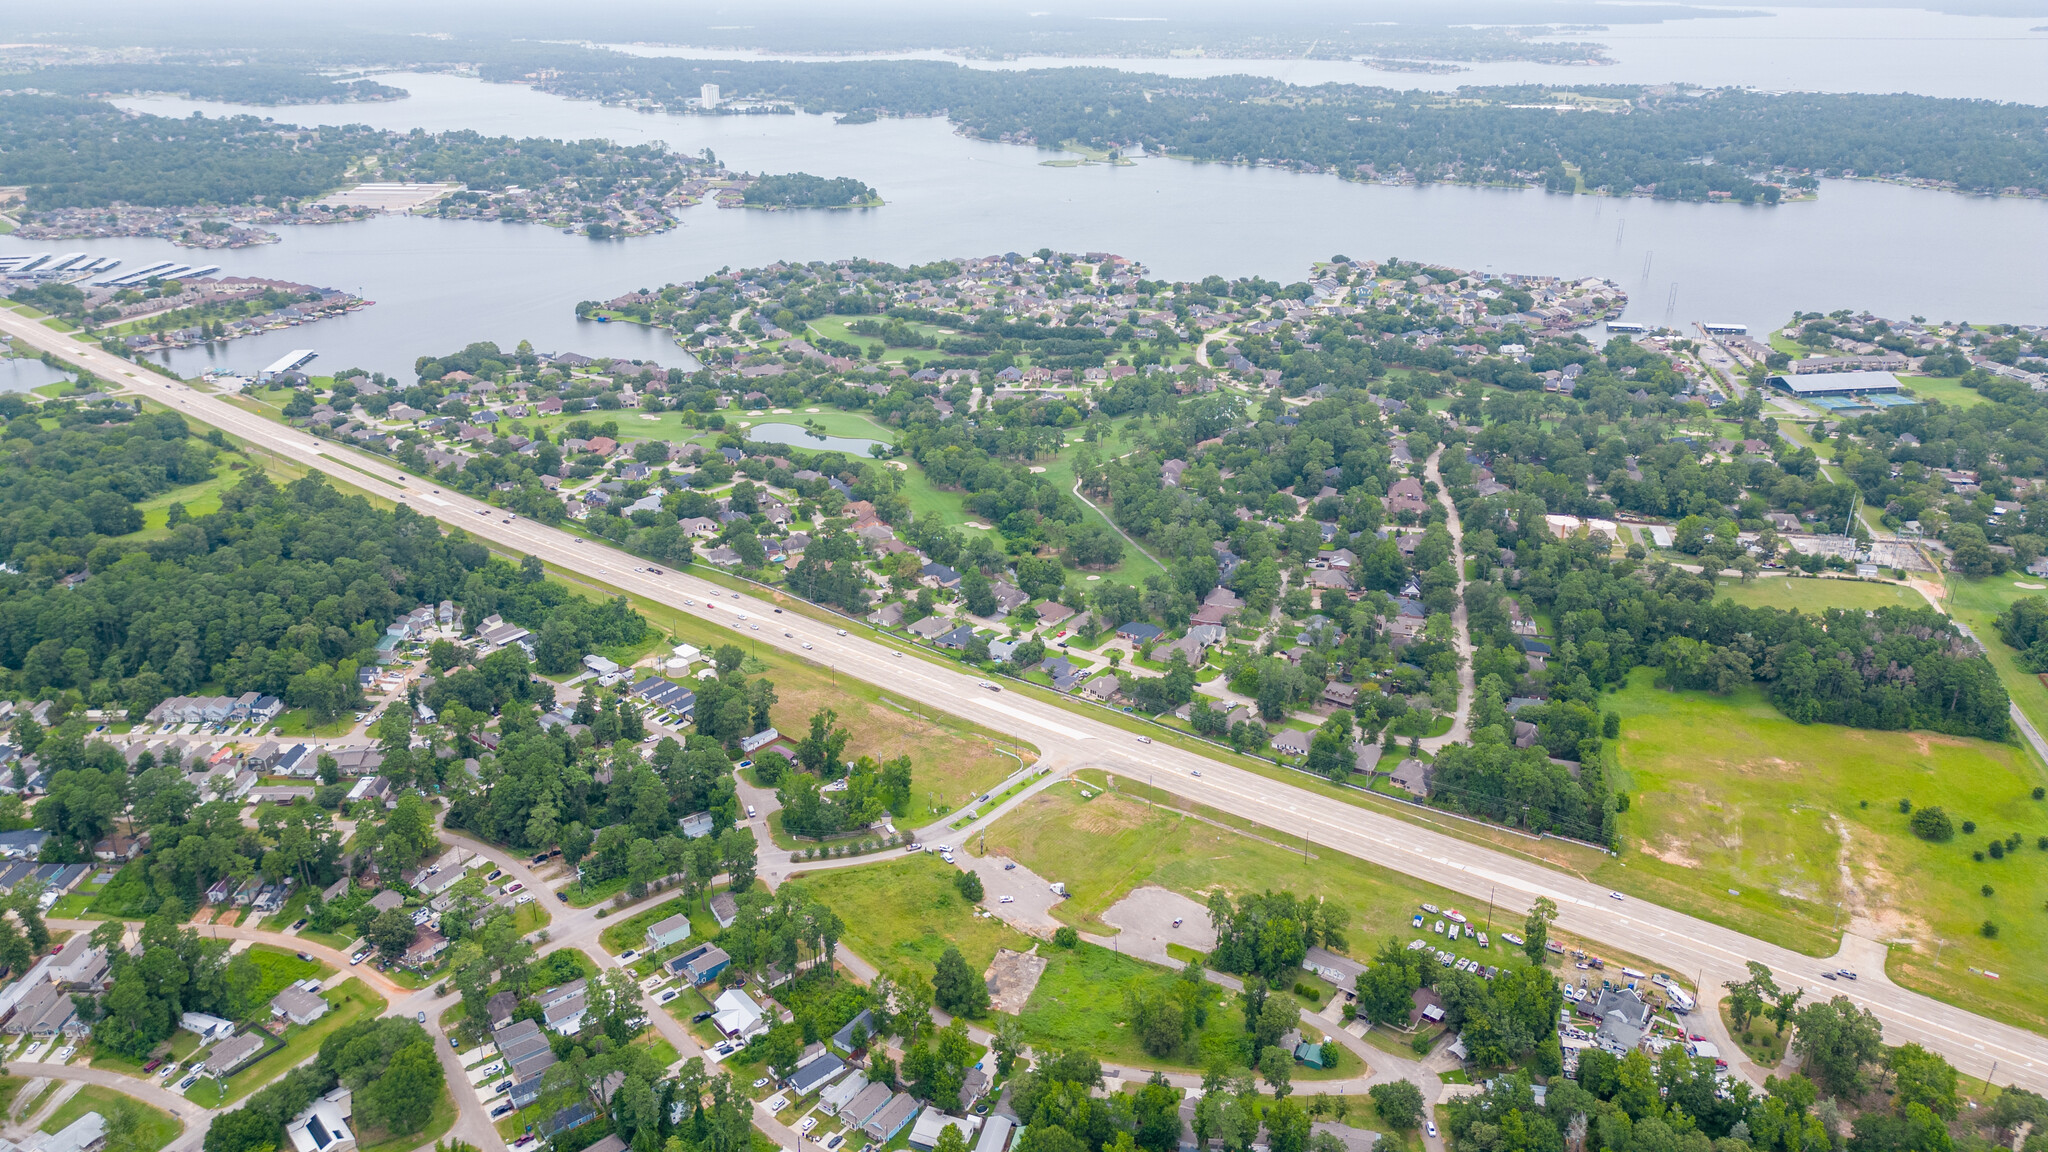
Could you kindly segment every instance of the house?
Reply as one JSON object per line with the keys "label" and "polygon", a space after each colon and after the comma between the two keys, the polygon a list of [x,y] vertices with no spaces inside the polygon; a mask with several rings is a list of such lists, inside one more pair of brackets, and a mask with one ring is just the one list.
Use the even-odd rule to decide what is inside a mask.
{"label": "house", "polygon": [[714,895],[709,902],[709,909],[721,929],[731,928],[737,917],[737,905],[736,900],[729,891],[723,891]]}
{"label": "house", "polygon": [[1420,481],[1412,477],[1403,477],[1391,485],[1383,501],[1388,511],[1397,515],[1403,512],[1412,512],[1419,516],[1427,510],[1426,495]]}
{"label": "house", "polygon": [[825,1089],[818,1100],[819,1108],[827,1115],[837,1115],[841,1109],[846,1107],[869,1087],[870,1083],[862,1072],[856,1070],[852,1075],[842,1078]]}
{"label": "house", "polygon": [[206,1013],[188,1011],[181,1015],[179,1025],[181,1029],[193,1032],[200,1036],[202,1042],[226,1036],[233,1032],[234,1026],[232,1022]]}
{"label": "house", "polygon": [[740,742],[741,752],[750,754],[757,751],[780,738],[779,732],[775,728],[771,727],[753,735],[743,738]]}
{"label": "house", "polygon": [[690,814],[684,817],[678,822],[682,835],[687,839],[697,839],[712,835],[715,829],[715,822],[711,813],[707,811]]}
{"label": "house", "polygon": [[997,610],[993,615],[998,617],[1007,615],[1024,606],[1031,599],[1028,595],[1016,587],[1004,581],[996,581],[991,586],[991,592],[997,602]]}
{"label": "house", "polygon": [[1595,1034],[1596,1042],[1617,1055],[1624,1055],[1640,1044],[1650,1024],[1651,1008],[1635,991],[1627,988],[1603,988],[1597,996],[1588,996],[1576,1005],[1578,1015],[1598,1022]]}
{"label": "house", "polygon": [[691,933],[691,926],[687,915],[679,913],[657,922],[646,929],[645,937],[647,946],[646,950],[650,952],[688,939]]}
{"label": "house", "polygon": [[962,624],[936,638],[935,642],[939,647],[951,650],[963,650],[974,640],[976,634],[972,625]]}
{"label": "house", "polygon": [[821,1089],[835,1080],[846,1071],[848,1066],[836,1055],[824,1052],[799,1065],[787,1082],[792,1093],[798,1097],[809,1095]]}
{"label": "house", "polygon": [[511,1023],[518,1004],[518,997],[514,992],[506,991],[493,994],[487,1002],[486,1010],[491,1027],[495,1030],[504,1028]]}
{"label": "house", "polygon": [[950,590],[959,587],[961,577],[957,571],[945,565],[930,561],[921,569],[919,582],[936,589]]}
{"label": "house", "polygon": [[1113,674],[1102,674],[1088,681],[1083,688],[1084,694],[1101,701],[1107,701],[1116,696],[1120,689],[1120,684],[1117,676]]}
{"label": "house", "polygon": [[432,928],[422,927],[400,962],[406,966],[417,969],[427,965],[448,948],[449,942],[442,934]]}
{"label": "house", "polygon": [[840,1106],[839,1117],[850,1129],[860,1127],[879,1115],[892,1101],[896,1095],[885,1083],[871,1083],[850,1098],[848,1102]]}
{"label": "house", "polygon": [[339,1086],[322,1096],[288,1123],[286,1130],[294,1152],[351,1152],[358,1145],[350,1126],[352,1115],[352,1092],[345,1086]]}
{"label": "house", "polygon": [[929,640],[944,634],[958,626],[954,619],[934,613],[919,620],[911,625],[908,630],[913,636]]}
{"label": "house", "polygon": [[670,965],[671,969],[685,976],[695,985],[702,985],[715,979],[730,965],[730,957],[723,949],[711,944],[704,944],[692,950]]}
{"label": "house", "polygon": [[1418,759],[1405,757],[1388,777],[1393,785],[1417,797],[1426,799],[1429,795],[1434,768]]}
{"label": "house", "polygon": [[1326,685],[1321,696],[1322,701],[1342,708],[1349,708],[1355,705],[1358,697],[1358,690],[1355,685],[1332,681]]}
{"label": "house", "polygon": [[543,1007],[543,1023],[549,1030],[566,1035],[572,1035],[582,1029],[588,1009],[587,999],[582,987],[584,981],[573,982],[578,988],[574,994]]}
{"label": "house", "polygon": [[935,1106],[924,1110],[918,1117],[908,1141],[912,1147],[928,1151],[935,1146],[943,1132],[948,1128],[955,1128],[967,1143],[971,1144],[979,1130],[980,1117],[956,1117],[946,1114]]}
{"label": "house", "polygon": [[958,1094],[959,1107],[963,1113],[969,1112],[980,1098],[987,1094],[990,1084],[990,1078],[987,1072],[980,1068],[969,1068]]}
{"label": "house", "polygon": [[1282,729],[1271,738],[1270,744],[1276,750],[1284,754],[1295,756],[1306,756],[1309,750],[1312,737],[1310,733],[1294,729]]}
{"label": "house", "polygon": [[1521,720],[1512,720],[1512,743],[1515,748],[1529,748],[1534,746],[1539,736],[1538,726],[1530,722]]}
{"label": "house", "polygon": [[1157,639],[1164,631],[1157,626],[1143,621],[1128,621],[1116,629],[1116,635],[1137,646]]}
{"label": "house", "polygon": [[768,1029],[766,1013],[744,990],[733,988],[721,993],[713,1003],[713,1022],[722,1034],[733,1039],[746,1039]]}
{"label": "house", "polygon": [[0,858],[11,859],[26,859],[38,857],[44,844],[49,838],[50,832],[39,829],[24,829],[15,831],[0,833]]}
{"label": "house", "polygon": [[29,989],[16,1005],[14,1012],[0,1029],[8,1034],[47,1037],[54,1035],[74,1020],[76,1013],[71,995],[53,983],[39,983]]}
{"label": "house", "polygon": [[31,1137],[29,1145],[36,1152],[90,1152],[103,1146],[107,1135],[106,1120],[96,1111],[88,1111],[56,1134],[42,1137]]}
{"label": "house", "polygon": [[311,1024],[325,1014],[331,1008],[328,1002],[320,993],[318,980],[309,979],[286,987],[271,1000],[272,1016],[303,1026]]}
{"label": "house", "polygon": [[1059,602],[1049,600],[1038,605],[1036,610],[1041,625],[1048,628],[1056,627],[1073,617],[1075,613],[1073,609]]}
{"label": "house", "polygon": [[547,1036],[533,1020],[523,1019],[509,1025],[494,1029],[493,1039],[513,1078],[513,1087],[510,1094],[515,1106],[524,1107],[537,1097],[540,1091],[543,1073],[557,1061]]}
{"label": "house", "polygon": [[260,1033],[250,1032],[235,1036],[216,1045],[205,1057],[203,1065],[206,1072],[215,1076],[225,1076],[263,1050],[267,1043]]}
{"label": "house", "polygon": [[404,898],[402,894],[394,890],[387,889],[379,892],[370,899],[369,906],[379,913],[403,906]]}
{"label": "house", "polygon": [[1380,1134],[1367,1129],[1354,1128],[1349,1125],[1318,1120],[1311,1123],[1311,1138],[1327,1133],[1341,1144],[1343,1152],[1373,1152]]}
{"label": "house", "polygon": [[918,1115],[922,1107],[917,1100],[906,1093],[896,1093],[868,1121],[861,1125],[861,1130],[877,1143],[886,1144]]}
{"label": "house", "polygon": [[1324,1045],[1320,1043],[1311,1043],[1303,1041],[1296,1044],[1292,1053],[1294,1059],[1312,1069],[1320,1070],[1326,1067],[1323,1051]]}
{"label": "house", "polygon": [[[861,1047],[865,1047],[865,1040],[873,1035],[875,1028],[875,1022],[871,1012],[867,1008],[863,1010],[834,1033],[830,1040],[832,1046],[844,1052],[850,1053]],[[863,1044],[855,1045],[855,1034],[858,1030],[862,1034]]]}

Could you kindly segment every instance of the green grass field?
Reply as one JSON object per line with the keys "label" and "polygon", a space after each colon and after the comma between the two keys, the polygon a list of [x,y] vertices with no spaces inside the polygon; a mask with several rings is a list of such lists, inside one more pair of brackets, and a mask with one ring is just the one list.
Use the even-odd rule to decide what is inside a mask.
{"label": "green grass field", "polygon": [[1736,580],[1724,579],[1717,582],[1718,595],[1743,606],[1794,609],[1817,615],[1831,608],[1868,609],[1897,606],[1922,609],[1928,606],[1926,599],[1908,585],[1837,579],[1794,577],[1769,577],[1743,584]]}
{"label": "green grass field", "polygon": [[[108,1121],[110,1132],[126,1127],[130,1133],[121,1139],[110,1137],[104,1146],[105,1152],[156,1152],[178,1136],[185,1125],[170,1113],[105,1087],[87,1084],[56,1110],[41,1126],[41,1132],[53,1134],[89,1112],[97,1112]],[[133,1123],[115,1124],[117,1115]]]}
{"label": "green grass field", "polygon": [[[1722,698],[1654,689],[1648,671],[1639,669],[1626,690],[1609,698],[1606,706],[1623,717],[1618,786],[1632,797],[1622,825],[1629,843],[1620,861],[1600,875],[1654,899],[1821,956],[1834,952],[1838,929],[1856,921],[1884,940],[1913,940],[1893,947],[1889,971],[1899,982],[1960,1005],[2038,1029],[2048,1029],[2048,971],[2032,960],[2047,943],[2048,855],[2035,847],[2036,836],[2048,835],[2048,804],[2028,798],[2044,776],[2018,747],[1924,732],[1885,732],[1789,722],[1754,689]],[[1960,833],[1948,844],[1929,844],[1910,835],[1899,799],[1946,808]],[[2012,833],[2025,838],[2012,858],[1972,861],[1990,837]],[[2001,973],[1996,983],[1970,973],[1972,967]],[[1996,940],[1979,934],[1987,919],[1999,927]],[[1966,818],[1980,825],[1974,835],[1959,831]]]}
{"label": "green grass field", "polygon": [[2022,573],[1975,579],[1952,573],[1946,577],[1948,594],[1945,606],[1953,617],[1968,627],[1978,637],[2013,701],[2021,708],[2039,732],[2048,733],[2048,685],[2018,664],[2016,651],[2001,641],[1993,620],[2015,600],[2030,595],[2048,595],[2048,590],[2023,588],[2020,583],[2048,583]]}
{"label": "green grass field", "polygon": [[[958,947],[971,969],[985,971],[999,947],[1024,952],[1036,945],[1049,967],[1019,1017],[1032,1044],[1055,1048],[1083,1048],[1102,1060],[1151,1067],[1204,1067],[1204,1055],[1177,1062],[1147,1055],[1130,1036],[1124,1013],[1124,990],[1151,982],[1166,983],[1179,978],[1171,970],[1088,943],[1068,951],[1039,942],[995,919],[976,917],[951,882],[957,871],[921,853],[892,863],[823,872],[793,880],[834,910],[846,924],[844,943],[861,957],[887,970],[905,964],[929,973],[948,946]],[[1238,1019],[1231,1007],[1213,1004],[1208,1024],[1198,1036],[1200,1049],[1211,1055],[1224,1051],[1239,1033]],[[1336,1069],[1320,1075],[1343,1075]]]}
{"label": "green grass field", "polygon": [[1985,398],[1976,390],[1963,387],[1956,377],[1900,376],[1900,383],[1916,398],[1938,400],[1945,404],[1967,407],[1985,403]]}
{"label": "green grass field", "polygon": [[300,960],[294,952],[266,944],[253,944],[246,953],[257,965],[262,974],[262,980],[250,998],[259,1017],[268,1017],[269,1001],[290,983],[309,978],[321,978],[334,971],[332,967],[321,962]]}
{"label": "green grass field", "polygon": [[629,949],[645,950],[647,946],[645,935],[648,927],[680,912],[688,912],[692,930],[689,940],[696,943],[716,936],[719,930],[716,920],[708,911],[707,896],[692,899],[679,896],[605,928],[601,933],[600,942],[607,952],[617,955]]}

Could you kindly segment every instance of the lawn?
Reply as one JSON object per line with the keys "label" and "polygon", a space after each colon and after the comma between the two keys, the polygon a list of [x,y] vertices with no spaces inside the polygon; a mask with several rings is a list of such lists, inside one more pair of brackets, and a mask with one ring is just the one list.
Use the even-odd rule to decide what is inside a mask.
{"label": "lawn", "polygon": [[608,953],[617,955],[629,949],[646,950],[646,929],[654,924],[680,912],[688,911],[692,930],[688,941],[701,942],[716,936],[719,930],[716,920],[709,914],[707,902],[711,892],[696,898],[676,897],[605,928],[599,941]]}
{"label": "lawn", "polygon": [[[391,1136],[373,1142],[367,1140],[359,1146],[358,1152],[403,1152],[433,1146],[453,1127],[458,1115],[457,1107],[450,1093],[452,1086],[444,1082],[425,1127],[418,1133]],[[359,1138],[383,1135],[380,1131],[358,1132]]]}
{"label": "lawn", "polygon": [[2020,583],[2048,583],[2023,574],[1974,579],[1951,573],[1946,579],[1948,612],[1978,637],[2013,701],[2021,708],[2038,730],[2048,735],[2048,685],[2018,664],[2016,651],[2000,640],[1993,619],[2015,600],[2028,595],[2048,595],[2048,590],[2021,588]]}
{"label": "lawn", "polygon": [[151,898],[144,862],[135,861],[127,864],[106,884],[90,907],[90,914],[96,917],[141,919],[146,913],[146,902]]}
{"label": "lawn", "polygon": [[56,1110],[40,1128],[43,1133],[55,1134],[88,1112],[97,1112],[109,1121],[110,1130],[119,1130],[123,1125],[114,1123],[116,1114],[124,1113],[133,1118],[130,1135],[124,1138],[109,1138],[104,1146],[105,1152],[155,1152],[169,1143],[182,1132],[184,1125],[170,1113],[103,1086],[87,1084]]}
{"label": "lawn", "polygon": [[1934,377],[1901,375],[1899,379],[1905,390],[1916,398],[1924,400],[1932,399],[1947,404],[1964,407],[1985,403],[1985,399],[1977,390],[1963,387],[1957,377]]}
{"label": "lawn", "polygon": [[333,971],[332,967],[318,961],[300,960],[295,953],[272,945],[254,943],[246,953],[257,965],[263,977],[250,999],[259,1017],[268,1017],[270,1000],[288,985],[309,978],[323,978]]}
{"label": "lawn", "polygon": [[1753,1017],[1747,1028],[1738,1032],[1729,1013],[1729,1002],[1725,997],[1718,1005],[1723,1025],[1735,1039],[1746,1057],[1763,1068],[1773,1068],[1783,1059],[1789,1039],[1789,1030],[1781,1033],[1775,1023],[1767,1017]]}
{"label": "lawn", "polygon": [[[1639,668],[1625,691],[1607,698],[1606,707],[1623,717],[1618,787],[1632,798],[1621,824],[1628,842],[1621,859],[1596,877],[1663,903],[1821,956],[1834,952],[1839,928],[1861,919],[1883,940],[1911,939],[1893,947],[1888,969],[1895,980],[1953,1003],[2037,1029],[2048,1029],[2048,972],[2037,961],[2048,935],[2040,909],[2048,894],[2048,876],[2035,837],[2048,835],[2048,805],[2028,796],[2044,775],[2018,747],[1922,732],[1885,732],[1789,722],[1754,689],[1724,697],[1654,690],[1648,670]],[[1958,826],[1958,837],[1945,845],[1912,837],[1898,802],[1946,808]],[[2022,835],[2016,859],[1973,861],[1990,836]],[[1997,983],[1970,973],[1971,968],[2000,972]],[[1960,832],[1964,819],[1982,825],[1975,835]],[[1999,928],[1995,940],[1979,933],[1987,921]]]}
{"label": "lawn", "polygon": [[247,470],[230,469],[227,464],[235,457],[223,457],[214,475],[208,479],[174,489],[134,505],[144,516],[144,527],[122,539],[145,541],[168,537],[167,519],[170,505],[176,503],[184,504],[188,514],[192,519],[219,511],[221,494],[241,481]]}
{"label": "lawn", "polygon": [[283,1046],[229,1076],[227,1096],[220,1097],[214,1078],[206,1077],[194,1083],[187,1093],[188,1098],[206,1108],[218,1108],[247,1096],[314,1054],[326,1037],[348,1024],[383,1013],[386,1001],[357,978],[350,979],[324,993],[333,1008],[310,1026],[292,1026],[288,1028]]}
{"label": "lawn", "polygon": [[1797,610],[1818,615],[1831,608],[1867,610],[1895,606],[1926,608],[1927,600],[1909,585],[1838,579],[1795,577],[1761,578],[1747,584],[1725,579],[1717,582],[1719,595],[1735,603],[1746,606]]}

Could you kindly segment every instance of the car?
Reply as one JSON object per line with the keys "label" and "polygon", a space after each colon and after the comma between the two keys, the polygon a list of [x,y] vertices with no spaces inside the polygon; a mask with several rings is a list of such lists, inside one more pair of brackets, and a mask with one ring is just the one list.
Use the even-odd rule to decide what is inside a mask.
{"label": "car", "polygon": [[844,1133],[836,1133],[826,1141],[824,1146],[828,1151],[839,1147],[844,1141]]}
{"label": "car", "polygon": [[1007,895],[1000,896],[999,902],[1005,904],[1014,903],[1014,897]]}
{"label": "car", "polygon": [[652,574],[660,575],[665,574],[663,569],[656,567],[651,567],[647,570]]}
{"label": "car", "polygon": [[902,654],[900,651],[892,651],[892,656],[896,658],[901,658]]}
{"label": "car", "polygon": [[731,594],[731,598],[736,599],[740,599],[741,597],[740,593],[736,592]]}
{"label": "car", "polygon": [[1004,871],[1012,870],[1016,869],[1017,865],[1014,861],[1004,863]]}
{"label": "car", "polygon": [[759,630],[761,626],[757,623],[750,625],[751,630]]}
{"label": "car", "polygon": [[919,843],[913,842],[906,845],[904,850],[911,853],[922,851],[924,847]]}
{"label": "car", "polygon": [[1191,769],[1191,775],[1195,777],[1200,777],[1202,774],[1199,769]]}
{"label": "car", "polygon": [[745,613],[739,613],[736,618],[743,621],[749,619]]}
{"label": "car", "polygon": [[1148,736],[1141,735],[1137,737],[1138,742],[1145,744],[1150,744],[1154,741]]}
{"label": "car", "polygon": [[694,600],[687,598],[684,601],[685,606],[694,606]]}
{"label": "car", "polygon": [[677,997],[680,992],[676,989],[668,989],[663,992],[657,1001],[664,1004]]}
{"label": "car", "polygon": [[532,903],[536,897],[531,893],[521,893],[515,900],[515,905],[522,905]]}
{"label": "car", "polygon": [[501,519],[501,523],[508,524],[512,522],[510,517]]}
{"label": "car", "polygon": [[486,882],[494,882],[504,875],[503,869],[494,869],[486,878]]}
{"label": "car", "polygon": [[292,924],[290,931],[296,931],[302,929],[308,922],[307,918],[301,917]]}
{"label": "car", "polygon": [[515,881],[504,886],[502,890],[504,895],[513,895],[522,890],[524,886],[522,882]]}
{"label": "car", "polygon": [[300,951],[296,953],[297,959],[306,962],[310,962],[314,959],[306,952]]}
{"label": "car", "polygon": [[722,1057],[731,1055],[734,1050],[734,1046],[729,1042],[719,1044],[715,1050],[716,1054]]}
{"label": "car", "polygon": [[715,1014],[708,1010],[695,1014],[692,1018],[691,1023],[701,1023],[711,1018]]}
{"label": "car", "polygon": [[196,1072],[179,1083],[178,1090],[182,1092],[190,1087],[200,1077]]}
{"label": "car", "polygon": [[617,959],[621,963],[627,962],[638,956],[639,954],[637,949],[629,949],[618,955]]}
{"label": "car", "polygon": [[164,1063],[163,1059],[159,1058],[150,1060],[145,1066],[143,1070],[146,1074],[152,1073]]}
{"label": "car", "polygon": [[793,633],[787,630],[786,629],[784,633],[785,638],[793,638]]}
{"label": "car", "polygon": [[742,770],[750,768],[754,765],[754,761],[750,758],[739,761],[736,767]]}
{"label": "car", "polygon": [[426,1019],[426,1013],[422,1010],[417,1012],[417,1022],[423,1024]]}
{"label": "car", "polygon": [[805,650],[813,650],[813,645],[809,642],[805,642],[800,646]]}
{"label": "car", "polygon": [[751,1087],[755,1089],[759,1089],[766,1086],[770,1083],[770,1078],[766,1077],[760,1077],[753,1081]]}
{"label": "car", "polygon": [[459,1050],[460,1046],[458,1038],[451,1035],[448,1039],[452,1048]]}
{"label": "car", "polygon": [[1832,981],[1837,979],[1835,972],[1822,972],[1821,976]]}
{"label": "car", "polygon": [[1854,981],[1858,979],[1857,973],[1851,970],[1844,968],[1837,970],[1839,975],[1849,980]]}
{"label": "car", "polygon": [[1422,915],[1418,913],[1413,916],[1411,923],[1411,927],[1419,929],[1423,926],[1424,920]]}
{"label": "car", "polygon": [[1623,894],[1617,891],[1610,891],[1609,896],[1613,899],[1619,901],[1625,900],[1626,898]]}
{"label": "car", "polygon": [[817,1116],[806,1116],[800,1123],[798,1127],[800,1134],[807,1134],[815,1128],[818,1122]]}
{"label": "car", "polygon": [[548,852],[542,852],[537,854],[530,859],[530,863],[535,865],[544,864],[548,858]]}
{"label": "car", "polygon": [[838,629],[836,634],[840,636],[845,636],[848,634],[846,629]]}
{"label": "car", "polygon": [[756,809],[754,805],[748,804],[746,808],[748,818],[752,819],[756,817]]}
{"label": "car", "polygon": [[565,903],[565,904],[569,902],[569,898],[565,892],[559,890],[555,893],[559,901]]}
{"label": "car", "polygon": [[371,954],[371,950],[366,948],[355,953],[349,961],[350,965],[354,966],[359,964]]}
{"label": "car", "polygon": [[508,1114],[514,1110],[514,1106],[509,1101],[494,1108],[490,1114],[491,1118],[495,1119]]}
{"label": "car", "polygon": [[1427,1133],[1430,1138],[1436,1138],[1438,1134],[1437,1126],[1432,1119],[1427,1122]]}

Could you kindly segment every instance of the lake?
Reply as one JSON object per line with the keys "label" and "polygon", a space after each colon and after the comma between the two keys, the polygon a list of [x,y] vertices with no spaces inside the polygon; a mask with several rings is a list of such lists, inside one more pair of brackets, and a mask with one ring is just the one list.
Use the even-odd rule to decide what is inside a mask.
{"label": "lake", "polygon": [[799,425],[780,423],[754,424],[744,430],[749,439],[767,443],[799,447],[817,451],[841,451],[855,456],[866,457],[872,447],[878,445],[887,446],[887,442],[873,439],[834,436],[810,431]]}
{"label": "lake", "polygon": [[[285,229],[282,244],[202,254],[229,274],[273,276],[354,291],[378,303],[346,317],[169,356],[187,374],[212,366],[254,371],[294,347],[319,350],[315,371],[357,366],[409,378],[414,360],[481,340],[532,340],[538,349],[685,362],[666,334],[627,325],[576,321],[575,302],[693,280],[722,268],[864,256],[901,263],[1042,248],[1124,253],[1166,279],[1258,275],[1289,283],[1303,278],[1312,259],[1397,256],[1486,271],[1612,277],[1632,294],[1626,318],[1655,324],[1736,321],[1761,331],[1800,310],[1869,309],[1883,316],[2048,323],[2048,293],[2037,267],[2048,246],[2048,203],[1924,191],[1863,181],[1826,181],[1818,201],[1769,207],[1557,195],[1531,190],[1366,185],[1317,174],[1150,158],[1125,166],[1047,167],[1045,150],[960,138],[940,119],[895,119],[845,126],[819,116],[692,117],[651,114],[451,76],[393,76],[413,97],[389,103],[257,111],[300,122],[358,121],[382,127],[662,141],[685,152],[709,147],[736,169],[854,176],[878,187],[888,204],[863,211],[763,213],[701,204],[665,235],[599,242],[534,226],[393,216],[352,224]],[[142,263],[202,255],[155,240],[115,240],[74,246]],[[248,110],[165,98],[120,102],[164,114]],[[0,252],[56,249],[0,236]]]}

